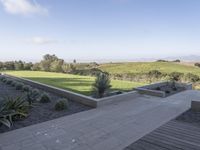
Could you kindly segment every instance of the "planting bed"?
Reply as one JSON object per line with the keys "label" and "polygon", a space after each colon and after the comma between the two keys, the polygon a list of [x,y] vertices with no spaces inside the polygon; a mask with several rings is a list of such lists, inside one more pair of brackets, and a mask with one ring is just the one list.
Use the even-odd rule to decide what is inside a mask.
{"label": "planting bed", "polygon": [[169,82],[159,82],[161,83],[157,83],[144,86],[136,88],[134,89],[143,94],[145,94],[155,96],[162,97],[166,97],[180,92],[186,90],[191,90],[192,88],[192,84],[185,83]]}
{"label": "planting bed", "polygon": [[[63,98],[56,95],[49,93],[48,93],[51,98],[51,102],[49,103],[42,103],[38,102],[34,103],[34,107],[30,108],[27,119],[26,117],[20,120],[16,120],[11,128],[9,128],[3,125],[0,125],[0,133],[1,133],[16,129],[31,125],[54,119],[60,117],[73,114],[79,112],[91,109],[90,107],[89,107],[73,101],[69,101],[69,106],[67,110],[60,111],[56,111],[54,108],[55,104],[58,99]],[[13,87],[10,85],[5,84],[0,81],[0,100],[1,102],[4,101],[6,96],[12,97],[23,96],[25,93],[20,90],[16,90],[15,87]]]}

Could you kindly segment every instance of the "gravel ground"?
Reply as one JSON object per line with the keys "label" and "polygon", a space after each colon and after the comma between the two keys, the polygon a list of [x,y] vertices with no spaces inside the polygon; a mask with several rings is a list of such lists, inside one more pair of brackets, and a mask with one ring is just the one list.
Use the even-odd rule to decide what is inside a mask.
{"label": "gravel ground", "polygon": [[[64,116],[69,115],[83,111],[91,109],[90,107],[89,107],[73,101],[69,101],[69,109],[64,111],[56,111],[54,110],[54,106],[56,102],[59,98],[63,98],[50,93],[48,93],[51,97],[51,101],[52,102],[43,104],[41,103],[36,103],[34,107],[30,109],[28,117],[22,120],[16,121],[15,121],[13,126],[10,129],[2,125],[0,127],[0,133],[1,133],[16,129],[31,125],[54,119],[60,117]],[[0,101],[4,101],[4,97],[11,96],[9,97],[23,96],[24,94],[23,92],[16,90],[15,89],[15,88],[5,84],[5,83],[0,82]]]}

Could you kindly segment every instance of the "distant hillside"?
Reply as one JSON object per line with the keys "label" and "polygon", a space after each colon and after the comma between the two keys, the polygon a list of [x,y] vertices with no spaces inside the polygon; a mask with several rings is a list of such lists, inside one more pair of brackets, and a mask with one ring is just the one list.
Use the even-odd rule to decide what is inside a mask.
{"label": "distant hillside", "polygon": [[102,64],[98,67],[104,71],[108,72],[111,74],[116,74],[133,73],[146,73],[150,71],[151,70],[158,70],[164,73],[178,72],[185,73],[191,73],[195,74],[200,75],[200,68],[190,65],[189,65],[186,63],[182,63],[164,62],[132,62],[128,63],[112,63]]}

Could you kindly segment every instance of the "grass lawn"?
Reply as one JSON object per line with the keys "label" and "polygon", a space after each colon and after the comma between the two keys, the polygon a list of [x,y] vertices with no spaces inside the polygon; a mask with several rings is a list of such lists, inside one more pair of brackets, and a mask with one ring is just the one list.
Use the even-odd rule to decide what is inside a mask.
{"label": "grass lawn", "polygon": [[[64,89],[65,89],[79,93],[86,95],[91,95],[91,86],[93,83],[95,79],[94,77],[84,76],[75,75],[60,73],[45,72],[39,71],[6,71],[5,73],[9,74],[14,76],[21,77],[29,79],[43,83],[57,87]],[[112,80],[111,82],[112,86],[112,90],[124,90],[124,91],[132,89],[134,87],[135,87],[143,85],[145,84],[143,83],[134,82],[117,80]]]}

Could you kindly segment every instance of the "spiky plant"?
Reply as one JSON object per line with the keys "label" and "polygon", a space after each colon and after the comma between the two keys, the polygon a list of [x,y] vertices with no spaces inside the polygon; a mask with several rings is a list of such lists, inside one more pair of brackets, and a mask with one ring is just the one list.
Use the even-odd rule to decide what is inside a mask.
{"label": "spiky plant", "polygon": [[92,90],[94,94],[95,97],[98,98],[102,98],[105,94],[105,93],[109,91],[111,87],[109,74],[107,73],[102,72],[100,73],[96,76],[95,83],[94,82],[92,89],[94,90]]}
{"label": "spiky plant", "polygon": [[26,117],[27,116],[28,108],[27,102],[21,97],[15,97],[17,98],[10,97],[6,97],[5,100],[0,103],[0,124],[2,124],[10,128],[13,123],[13,118],[17,119],[22,117]]}

